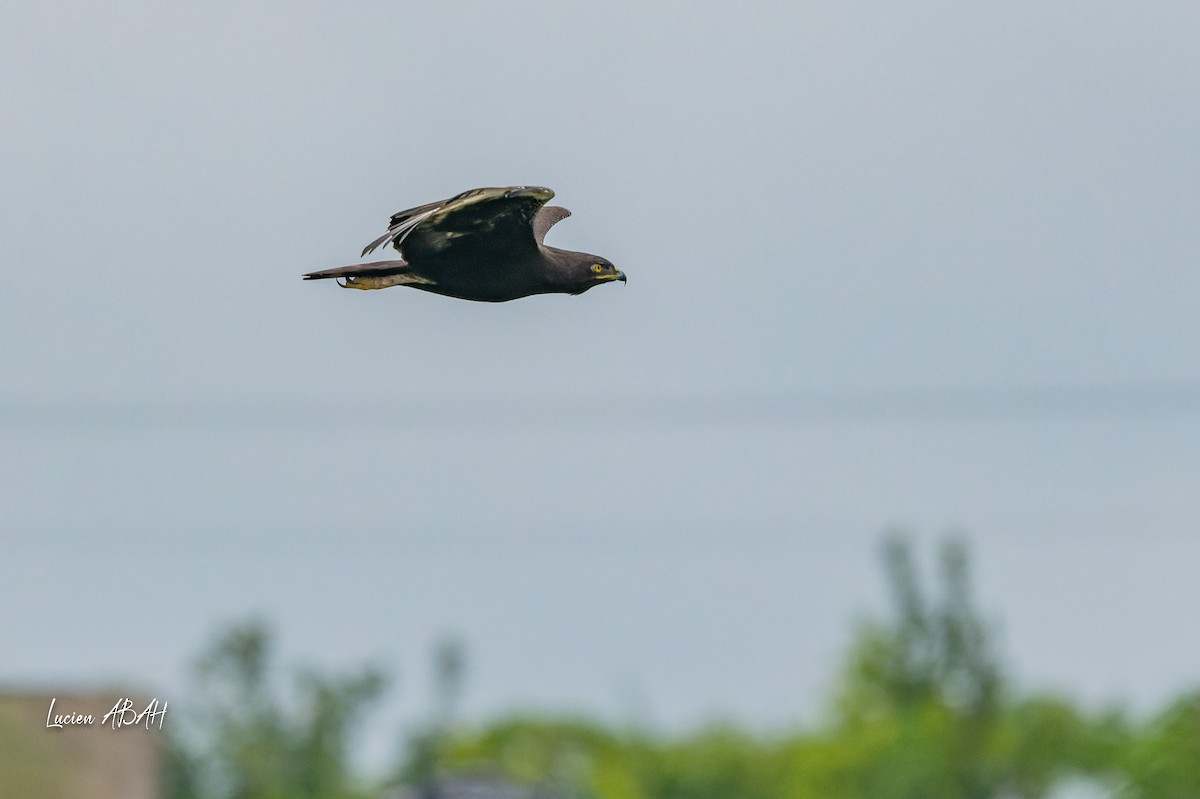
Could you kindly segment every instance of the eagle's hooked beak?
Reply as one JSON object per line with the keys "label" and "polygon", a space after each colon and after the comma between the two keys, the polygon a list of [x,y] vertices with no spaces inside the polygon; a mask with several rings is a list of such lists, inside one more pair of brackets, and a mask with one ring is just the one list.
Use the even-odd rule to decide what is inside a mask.
{"label": "eagle's hooked beak", "polygon": [[623,283],[627,282],[626,276],[624,272],[618,270],[615,279]]}

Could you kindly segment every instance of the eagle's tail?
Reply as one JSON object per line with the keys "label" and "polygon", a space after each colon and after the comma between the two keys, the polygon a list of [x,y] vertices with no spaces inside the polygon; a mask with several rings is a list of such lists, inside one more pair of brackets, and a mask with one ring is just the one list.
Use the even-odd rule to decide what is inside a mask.
{"label": "eagle's tail", "polygon": [[402,260],[391,260],[351,265],[308,273],[302,276],[304,280],[312,280],[336,278],[342,287],[368,290],[385,288],[397,285],[432,284],[431,280],[412,273],[408,263]]}

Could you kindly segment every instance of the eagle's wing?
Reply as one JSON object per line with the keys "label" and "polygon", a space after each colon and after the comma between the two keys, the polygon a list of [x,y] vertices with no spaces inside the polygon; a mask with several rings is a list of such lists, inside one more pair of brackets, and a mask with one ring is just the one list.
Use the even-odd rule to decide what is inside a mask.
{"label": "eagle's wing", "polygon": [[544,206],[538,210],[533,222],[533,227],[535,239],[539,244],[543,243],[546,235],[550,228],[558,222],[570,216],[571,212],[566,208],[559,206]]}
{"label": "eagle's wing", "polygon": [[390,241],[406,261],[415,265],[424,259],[452,254],[456,257],[515,255],[536,251],[538,241],[535,237],[533,222],[543,204],[555,195],[549,188],[517,186],[511,187],[473,189],[446,200],[417,207],[393,215],[388,232],[364,248],[363,256]]}

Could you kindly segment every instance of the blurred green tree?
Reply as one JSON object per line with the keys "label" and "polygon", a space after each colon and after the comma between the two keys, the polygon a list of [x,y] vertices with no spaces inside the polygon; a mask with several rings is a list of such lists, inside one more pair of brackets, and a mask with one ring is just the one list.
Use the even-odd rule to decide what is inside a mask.
{"label": "blurred green tree", "polygon": [[1200,691],[1179,698],[1161,713],[1149,721],[1128,749],[1125,765],[1128,778],[1120,795],[1132,799],[1193,799],[1200,796]]}
{"label": "blurred green tree", "polygon": [[[939,546],[940,591],[931,599],[918,577],[910,541],[896,534],[885,541],[883,562],[892,598],[894,620],[864,624],[851,651],[836,702],[832,738],[825,745],[841,752],[833,781],[845,795],[897,799],[985,799],[996,797],[1042,798],[1069,781],[1086,780],[1108,785],[1116,781],[1116,763],[1125,740],[1121,718],[1110,715],[1093,722],[1067,702],[1051,696],[1015,697],[1005,681],[992,627],[974,605],[970,583],[968,550],[960,538],[949,538]],[[830,773],[821,778],[829,785]]]}
{"label": "blurred green tree", "polygon": [[179,799],[361,799],[375,794],[375,790],[354,775],[349,755],[351,737],[369,703],[382,693],[386,684],[381,672],[368,668],[347,676],[325,676],[309,670],[296,675],[291,696],[280,696],[280,681],[272,659],[272,641],[265,623],[249,622],[234,626],[219,637],[202,655],[196,665],[197,687],[190,727],[173,739],[169,754],[167,782],[171,795]]}
{"label": "blurred green tree", "polygon": [[982,799],[998,795],[1005,774],[995,751],[1004,683],[987,624],[972,604],[966,547],[959,539],[949,539],[940,547],[941,594],[931,599],[920,582],[909,541],[895,534],[884,542],[883,562],[893,604],[894,621],[865,623],[860,631],[843,675],[835,709],[834,729],[847,749],[860,752],[862,759],[850,760],[846,778],[860,795],[920,799]]}
{"label": "blurred green tree", "polygon": [[[921,580],[910,540],[895,534],[884,541],[882,561],[890,595],[891,615],[861,624],[847,654],[824,724],[784,735],[755,736],[728,726],[713,726],[685,736],[661,736],[642,730],[617,730],[582,718],[513,717],[473,729],[455,726],[455,709],[466,667],[462,644],[449,638],[434,650],[433,715],[409,742],[392,787],[376,786],[355,775],[348,752],[356,719],[385,687],[380,672],[368,669],[340,678],[303,673],[287,696],[282,696],[265,625],[240,624],[218,638],[197,662],[199,713],[189,734],[177,738],[171,758],[171,796],[177,799],[362,799],[388,792],[426,799],[458,799],[467,778],[476,790],[499,789],[504,795],[558,799],[1046,799],[1084,782],[1086,794],[1134,799],[1191,799],[1200,796],[1200,693],[1183,696],[1146,723],[1133,724],[1119,710],[1090,714],[1054,695],[1020,695],[1005,678],[993,627],[974,605],[967,547],[960,538],[946,539],[936,551],[938,580],[930,587]],[[515,783],[530,790],[505,791]]]}
{"label": "blurred green tree", "polygon": [[910,540],[894,534],[883,543],[883,564],[892,603],[891,618],[865,623],[860,627],[839,680],[828,726],[782,738],[762,739],[719,726],[673,742],[643,735],[618,735],[581,722],[521,719],[494,725],[477,734],[461,734],[445,748],[448,769],[494,771],[525,783],[557,786],[558,794],[624,799],[1042,799],[1070,781],[1084,779],[1112,785],[1127,736],[1119,716],[1093,722],[1067,702],[1053,697],[1014,698],[1004,679],[992,627],[973,604],[967,547],[961,539],[949,538],[938,547],[939,581],[932,592],[920,581]]}
{"label": "blurred green tree", "polygon": [[433,691],[434,704],[432,716],[424,726],[411,736],[408,742],[408,754],[399,771],[397,782],[417,786],[423,799],[439,799],[439,783],[443,773],[442,763],[462,688],[466,666],[465,646],[458,638],[448,637],[437,642],[434,648],[433,665]]}

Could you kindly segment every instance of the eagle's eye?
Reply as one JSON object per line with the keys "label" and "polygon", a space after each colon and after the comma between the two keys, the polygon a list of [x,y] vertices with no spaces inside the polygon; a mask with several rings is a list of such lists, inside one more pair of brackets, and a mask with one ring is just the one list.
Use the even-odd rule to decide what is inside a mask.
{"label": "eagle's eye", "polygon": [[604,269],[603,265],[596,263],[598,264],[593,264],[591,268],[593,272],[597,273],[601,273]]}

